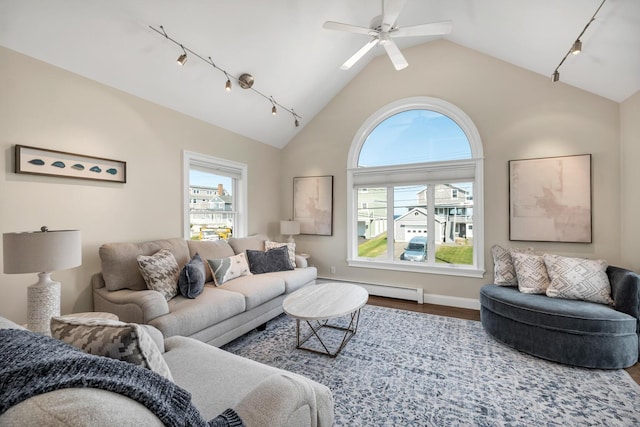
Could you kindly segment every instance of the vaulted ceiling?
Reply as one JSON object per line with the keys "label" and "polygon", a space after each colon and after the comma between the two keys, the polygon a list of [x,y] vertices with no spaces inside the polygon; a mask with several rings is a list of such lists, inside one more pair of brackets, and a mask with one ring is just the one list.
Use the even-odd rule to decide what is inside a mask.
{"label": "vaulted ceiling", "polygon": [[[283,147],[375,56],[385,53],[379,45],[347,72],[338,67],[368,41],[367,36],[324,30],[321,25],[328,20],[368,27],[372,19],[381,13],[381,2],[373,0],[185,0],[181,1],[161,0],[0,0],[0,45],[126,92],[275,147]],[[549,77],[597,9],[602,0],[408,0],[396,23],[399,27],[445,20],[453,20],[453,31],[442,38]],[[569,84],[620,103],[640,89],[640,0],[608,0],[582,38],[584,53],[569,57],[561,68],[561,84]],[[228,72],[233,78],[248,72],[256,78],[253,88],[268,97],[236,86],[230,93],[223,90],[227,77],[209,64],[192,56],[182,68],[175,64],[182,49],[151,29],[163,25],[168,35]],[[410,37],[396,40],[401,49],[432,41],[439,37]],[[293,115],[281,108],[275,118],[271,113],[271,96],[278,103],[302,116],[299,127],[295,127]]]}

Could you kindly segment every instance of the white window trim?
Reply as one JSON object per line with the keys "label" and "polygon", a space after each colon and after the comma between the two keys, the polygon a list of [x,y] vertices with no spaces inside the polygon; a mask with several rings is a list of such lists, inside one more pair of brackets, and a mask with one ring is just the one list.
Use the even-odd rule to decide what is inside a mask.
{"label": "white window trim", "polygon": [[232,192],[235,204],[234,209],[236,227],[233,231],[234,237],[241,237],[246,236],[248,228],[248,217],[247,213],[248,199],[248,192],[247,165],[242,163],[232,161],[211,156],[184,150],[182,154],[183,161],[183,235],[185,239],[190,239],[189,208],[189,172],[192,165],[199,166],[221,175],[232,176],[234,185]]}
{"label": "white window trim", "polygon": [[[484,196],[483,149],[480,135],[474,123],[463,111],[454,105],[441,99],[429,97],[413,97],[399,100],[382,107],[370,116],[360,127],[353,138],[347,161],[347,266],[356,267],[415,272],[482,278],[485,272],[484,267]],[[423,109],[438,112],[450,118],[463,130],[470,144],[472,158],[458,161],[430,162],[430,169],[437,164],[439,171],[437,180],[443,183],[452,183],[447,180],[447,171],[457,168],[466,169],[473,168],[474,197],[473,221],[474,225],[474,265],[450,265],[445,266],[432,265],[421,265],[380,260],[370,260],[358,257],[357,232],[354,218],[357,211],[357,192],[355,186],[356,182],[361,185],[367,181],[366,176],[387,169],[400,170],[400,174],[419,176],[421,165],[410,165],[395,167],[358,168],[358,158],[362,147],[370,133],[382,122],[395,114],[414,109]],[[429,239],[433,240],[433,231],[428,233]],[[401,184],[401,177],[394,185]],[[429,208],[433,216],[434,207]],[[429,253],[430,259],[436,255]],[[391,179],[386,185],[395,180]]]}

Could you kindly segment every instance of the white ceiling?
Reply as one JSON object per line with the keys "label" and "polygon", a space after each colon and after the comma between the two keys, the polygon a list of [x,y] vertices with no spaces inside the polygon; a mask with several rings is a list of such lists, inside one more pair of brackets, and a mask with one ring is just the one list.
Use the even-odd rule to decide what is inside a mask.
{"label": "white ceiling", "polygon": [[[330,20],[367,27],[381,9],[380,1],[371,0],[68,0],[0,0],[0,45],[253,139],[282,148],[376,55],[385,54],[379,46],[348,72],[338,67],[367,41],[367,37],[322,29],[323,22]],[[549,77],[600,4],[602,0],[408,0],[397,22],[398,27],[451,19],[454,31],[443,38]],[[560,70],[562,82],[620,102],[640,90],[640,0],[608,0],[582,38],[584,52],[577,56],[570,56]],[[302,116],[300,127],[295,128],[291,114],[281,110],[275,117],[270,114],[271,103],[252,91],[242,90],[236,85],[231,93],[224,91],[225,75],[192,56],[182,68],[174,63],[181,49],[150,29],[150,25],[157,28],[162,24],[170,36],[201,55],[212,58],[215,63],[236,77],[247,71],[255,77],[254,88]],[[428,37],[394,39],[404,48],[434,40]]]}

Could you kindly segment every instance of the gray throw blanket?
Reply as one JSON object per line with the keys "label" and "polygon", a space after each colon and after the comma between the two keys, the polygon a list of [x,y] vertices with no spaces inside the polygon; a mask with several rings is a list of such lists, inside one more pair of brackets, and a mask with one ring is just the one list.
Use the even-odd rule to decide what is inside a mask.
{"label": "gray throw blanket", "polygon": [[55,339],[24,330],[12,329],[0,329],[0,415],[9,408],[33,396],[64,388],[97,388],[121,394],[141,403],[151,411],[167,426],[210,426],[214,427],[233,426],[244,426],[243,422],[233,409],[228,409],[222,414],[208,422],[204,420],[198,410],[192,405],[190,393],[163,377],[148,369],[118,360],[87,354],[72,346]]}

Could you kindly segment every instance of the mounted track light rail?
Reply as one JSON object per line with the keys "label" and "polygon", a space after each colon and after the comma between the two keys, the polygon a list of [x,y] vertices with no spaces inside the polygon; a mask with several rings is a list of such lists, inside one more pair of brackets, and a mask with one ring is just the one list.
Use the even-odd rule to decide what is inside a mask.
{"label": "mounted track light rail", "polygon": [[587,23],[582,31],[578,36],[567,53],[565,55],[553,72],[551,77],[553,82],[556,82],[560,80],[560,76],[559,69],[563,64],[569,55],[577,55],[582,52],[582,43],[581,38],[589,26],[595,19],[596,16],[606,1],[607,0],[603,0],[591,18]]}
{"label": "mounted track light rail", "polygon": [[299,127],[301,116],[296,113],[292,108],[288,108],[279,103],[274,100],[273,96],[268,96],[253,87],[254,81],[254,77],[248,73],[244,73],[238,77],[231,75],[224,69],[214,63],[210,56],[206,58],[195,52],[169,36],[161,24],[158,29],[150,25],[149,28],[180,47],[183,53],[178,57],[177,61],[178,65],[183,66],[186,62],[189,54],[201,60],[224,74],[226,78],[226,82],[224,87],[226,91],[231,91],[232,87],[232,83],[231,79],[235,80],[241,88],[251,90],[269,101],[272,106],[271,112],[275,115],[277,110],[276,106],[289,113],[293,116],[295,127]]}

